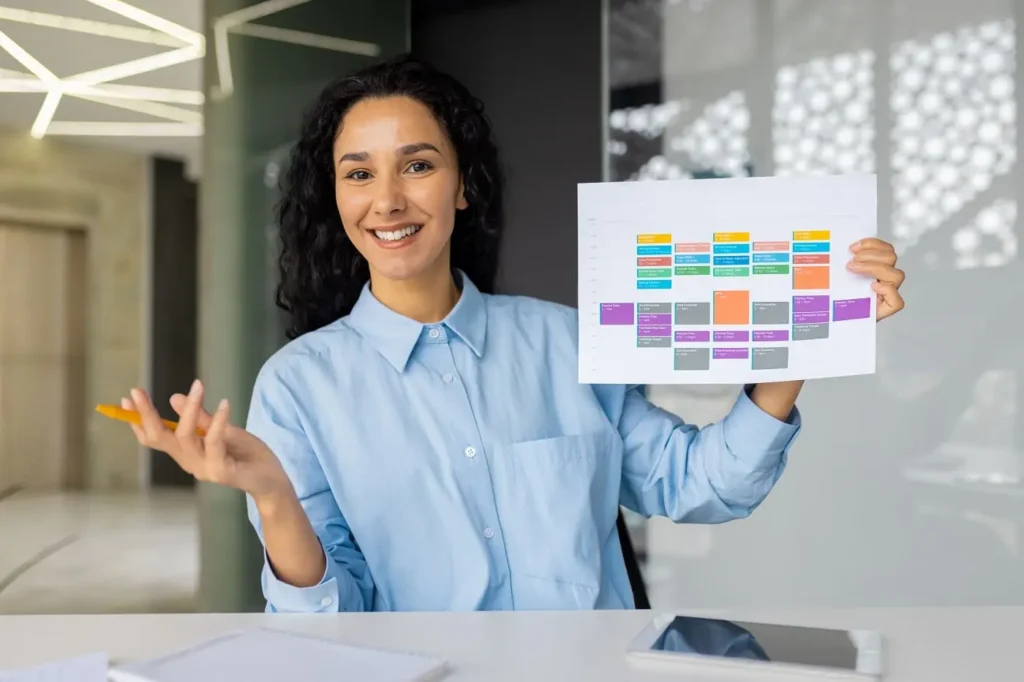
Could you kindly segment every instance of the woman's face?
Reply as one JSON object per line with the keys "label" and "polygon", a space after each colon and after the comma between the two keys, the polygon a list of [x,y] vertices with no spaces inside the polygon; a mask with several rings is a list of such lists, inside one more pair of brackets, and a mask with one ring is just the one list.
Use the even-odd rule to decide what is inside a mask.
{"label": "woman's face", "polygon": [[454,147],[432,113],[421,103],[407,96],[363,100],[354,105],[344,117],[334,148],[334,161],[336,165],[336,199],[343,226],[352,243],[367,260],[374,275],[396,280],[414,279],[443,269],[447,274],[450,257],[449,245],[457,209],[466,208]]}

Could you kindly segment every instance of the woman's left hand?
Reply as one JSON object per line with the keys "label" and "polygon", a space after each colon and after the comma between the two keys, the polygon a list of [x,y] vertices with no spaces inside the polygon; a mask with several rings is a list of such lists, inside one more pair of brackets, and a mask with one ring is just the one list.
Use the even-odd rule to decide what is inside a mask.
{"label": "woman's left hand", "polygon": [[875,278],[871,286],[877,295],[876,320],[882,320],[902,310],[905,304],[899,290],[905,279],[905,273],[896,267],[897,257],[894,247],[889,243],[876,238],[866,238],[855,243],[849,248],[854,255],[847,265],[848,271]]}

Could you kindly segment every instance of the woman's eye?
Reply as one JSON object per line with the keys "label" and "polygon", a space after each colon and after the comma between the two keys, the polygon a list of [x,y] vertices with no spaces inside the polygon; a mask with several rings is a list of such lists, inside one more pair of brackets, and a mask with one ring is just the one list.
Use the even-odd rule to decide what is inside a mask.
{"label": "woman's eye", "polygon": [[370,176],[368,172],[364,170],[357,170],[353,171],[346,176],[349,179],[360,181],[368,180]]}
{"label": "woman's eye", "polygon": [[413,162],[409,167],[410,170],[415,173],[421,173],[430,170],[431,166],[428,162],[417,161],[419,162]]}

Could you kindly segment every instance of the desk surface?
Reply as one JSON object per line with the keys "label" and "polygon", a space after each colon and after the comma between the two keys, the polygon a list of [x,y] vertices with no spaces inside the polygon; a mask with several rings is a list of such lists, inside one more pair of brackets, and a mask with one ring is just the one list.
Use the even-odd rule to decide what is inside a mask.
{"label": "desk surface", "polygon": [[[527,613],[282,615],[232,614],[88,616],[0,616],[0,670],[103,650],[115,661],[159,655],[241,627],[264,625],[378,647],[420,651],[446,658],[454,669],[444,682],[483,680],[490,682],[587,680],[593,682],[628,680],[638,682],[686,678],[633,663],[623,654],[628,643],[646,624],[653,614],[640,611],[615,612],[531,612]],[[1019,641],[1024,629],[1024,607],[963,609],[883,609],[807,612],[761,612],[745,614],[714,614],[733,618],[880,630],[886,636],[887,682],[963,682],[971,679],[998,682],[1024,679],[1024,662]]]}

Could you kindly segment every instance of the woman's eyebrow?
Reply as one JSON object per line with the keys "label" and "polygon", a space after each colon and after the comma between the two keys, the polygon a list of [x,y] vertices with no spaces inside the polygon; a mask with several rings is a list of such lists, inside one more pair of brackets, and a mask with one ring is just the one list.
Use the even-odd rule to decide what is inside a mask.
{"label": "woman's eyebrow", "polygon": [[338,162],[340,164],[347,161],[357,162],[362,163],[368,161],[369,157],[368,152],[350,152],[341,156]]}
{"label": "woman's eyebrow", "polygon": [[418,142],[402,146],[399,150],[400,156],[408,156],[416,154],[423,151],[432,151],[440,154],[440,152],[436,146],[427,142]]}

